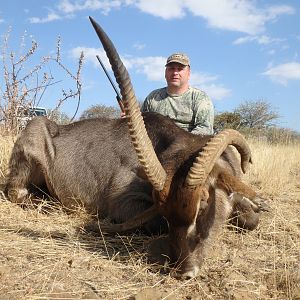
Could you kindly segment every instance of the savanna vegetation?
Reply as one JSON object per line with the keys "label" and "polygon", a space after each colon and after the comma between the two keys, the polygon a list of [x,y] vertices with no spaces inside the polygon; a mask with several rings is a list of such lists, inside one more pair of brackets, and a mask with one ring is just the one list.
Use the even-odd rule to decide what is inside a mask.
{"label": "savanna vegetation", "polygon": [[[4,84],[1,88],[0,101],[0,115],[3,121],[0,136],[0,299],[152,299],[283,299],[300,300],[300,152],[299,133],[275,126],[279,116],[267,102],[262,100],[245,102],[234,111],[218,113],[215,126],[216,132],[226,128],[234,128],[245,134],[253,152],[253,165],[243,180],[255,188],[270,206],[270,211],[261,213],[261,221],[257,229],[251,232],[239,232],[231,225],[225,226],[206,258],[199,277],[185,281],[178,281],[168,275],[167,268],[148,261],[148,248],[157,237],[145,235],[138,231],[125,235],[110,235],[102,231],[100,235],[87,230],[89,222],[95,216],[90,216],[82,209],[67,211],[53,199],[41,199],[31,206],[21,207],[8,201],[3,192],[8,166],[9,157],[18,129],[14,112],[17,105],[36,105],[43,94],[43,90],[55,82],[55,78],[37,76],[38,68],[21,76],[24,65],[36,51],[37,44],[33,43],[31,48],[19,57],[8,52],[8,35],[5,39],[3,55]],[[81,57],[78,71],[74,77],[76,88],[69,94],[63,91],[58,106],[50,111],[52,118],[61,123],[67,123],[73,120],[59,110],[63,102],[76,96],[80,101],[80,73],[82,62]],[[86,110],[79,119],[99,116],[116,117],[119,113],[111,107],[96,106]],[[61,68],[59,43],[54,61]],[[29,87],[32,78],[42,80],[34,87]],[[107,220],[97,220],[100,228]],[[40,66],[48,61],[42,61]]]}

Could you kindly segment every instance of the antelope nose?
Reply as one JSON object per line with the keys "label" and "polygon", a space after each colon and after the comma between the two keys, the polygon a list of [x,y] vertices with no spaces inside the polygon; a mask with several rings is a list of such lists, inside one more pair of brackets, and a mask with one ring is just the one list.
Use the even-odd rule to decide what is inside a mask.
{"label": "antelope nose", "polygon": [[193,266],[188,269],[189,270],[184,270],[184,272],[179,272],[178,270],[174,270],[171,274],[172,277],[183,280],[188,280],[193,278],[197,276],[200,270],[198,266]]}

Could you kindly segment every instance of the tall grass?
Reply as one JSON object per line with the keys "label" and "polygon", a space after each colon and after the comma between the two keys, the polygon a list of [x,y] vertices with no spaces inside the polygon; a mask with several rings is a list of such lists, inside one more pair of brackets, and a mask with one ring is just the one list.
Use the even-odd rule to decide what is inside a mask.
{"label": "tall grass", "polygon": [[250,140],[249,142],[253,155],[253,164],[245,177],[245,180],[254,185],[263,192],[273,196],[277,196],[288,191],[293,191],[300,187],[300,144],[296,143],[282,144],[271,144],[265,141]]}
{"label": "tall grass", "polygon": [[5,135],[5,136],[0,134],[0,180],[2,181],[4,178],[7,172],[7,168],[10,155],[15,139],[15,138],[9,135]]}

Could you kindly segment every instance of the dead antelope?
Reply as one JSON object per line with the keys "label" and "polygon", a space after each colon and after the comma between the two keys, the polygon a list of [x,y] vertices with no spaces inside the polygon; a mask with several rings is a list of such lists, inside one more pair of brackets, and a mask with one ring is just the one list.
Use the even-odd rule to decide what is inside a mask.
{"label": "dead antelope", "polygon": [[[177,275],[183,278],[189,278],[197,275],[207,249],[219,228],[232,216],[245,228],[254,229],[258,222],[258,209],[255,203],[256,193],[240,180],[241,170],[245,172],[251,160],[250,150],[243,136],[234,130],[226,130],[215,136],[198,136],[187,132],[178,127],[168,118],[155,113],[141,113],[128,73],[112,43],[100,26],[90,18],[107,54],[121,91],[127,117],[126,119],[89,119],[66,125],[59,125],[42,117],[34,118],[20,135],[14,146],[9,165],[10,169],[6,189],[11,201],[22,202],[29,186],[34,185],[47,189],[49,193],[69,208],[81,202],[89,211],[97,212],[100,217],[109,217],[114,223],[112,230],[123,231],[143,225],[148,231],[154,233],[168,226],[170,257],[177,267]],[[240,152],[241,162],[237,157],[231,146]],[[237,211],[243,211],[243,216],[236,215]]]}

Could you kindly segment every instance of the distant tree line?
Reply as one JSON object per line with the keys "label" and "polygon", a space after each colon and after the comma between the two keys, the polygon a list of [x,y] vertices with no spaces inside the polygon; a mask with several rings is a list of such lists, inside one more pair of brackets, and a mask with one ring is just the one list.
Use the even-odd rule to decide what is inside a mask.
{"label": "distant tree line", "polygon": [[100,104],[98,105],[93,105],[89,108],[82,112],[81,117],[80,115],[80,120],[94,118],[103,118],[101,117],[108,118],[116,118],[120,117],[120,110],[117,108],[112,106],[108,106]]}
{"label": "distant tree line", "polygon": [[262,100],[256,100],[252,101],[246,101],[241,104],[231,112],[226,111],[215,115],[214,129],[216,133],[227,128],[236,129],[245,135],[245,136],[268,141],[272,143],[277,142],[283,142],[288,143],[291,141],[300,140],[300,134],[297,132],[287,128],[283,128],[277,125],[278,120],[280,119],[280,115],[276,112],[269,102]]}
{"label": "distant tree line", "polygon": [[246,128],[248,129],[255,128],[257,129],[268,128],[276,125],[276,121],[280,118],[279,114],[272,108],[271,104],[266,101],[262,100],[258,100],[254,101],[246,101],[238,106],[233,112],[224,112],[216,114],[215,119],[214,127],[216,131],[219,131],[226,128],[232,128],[237,130]]}
{"label": "distant tree line", "polygon": [[[238,106],[231,112],[227,111],[215,114],[214,131],[217,132],[229,128],[237,130],[244,134],[245,136],[264,140],[272,143],[277,142],[281,142],[288,143],[295,140],[300,140],[300,134],[292,130],[286,128],[282,128],[276,125],[280,117],[280,116],[273,108],[269,102],[262,100],[255,100],[253,101],[246,101]],[[80,119],[96,118],[100,117],[113,118],[120,118],[120,111],[117,107],[101,105],[93,105],[81,114]]]}

